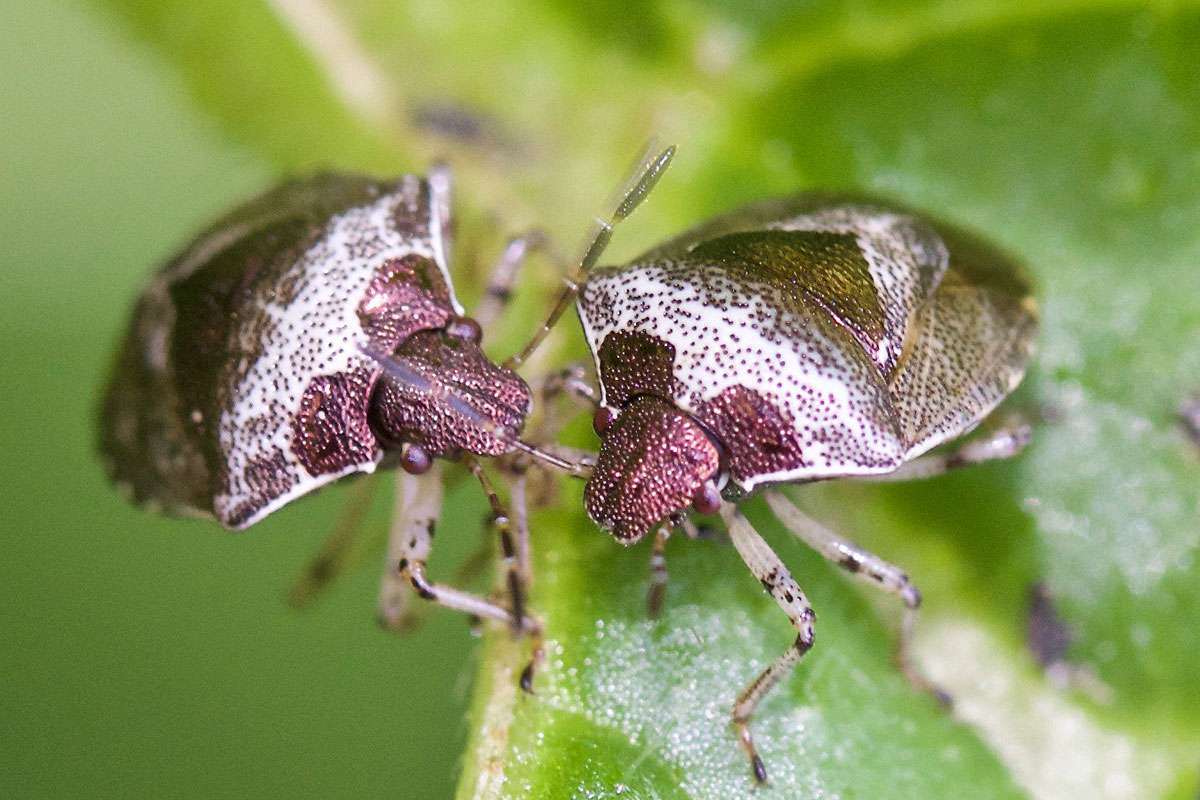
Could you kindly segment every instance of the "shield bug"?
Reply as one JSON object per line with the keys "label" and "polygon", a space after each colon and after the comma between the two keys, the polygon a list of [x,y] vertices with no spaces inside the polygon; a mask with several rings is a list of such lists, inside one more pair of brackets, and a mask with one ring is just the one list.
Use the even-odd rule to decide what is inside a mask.
{"label": "shield bug", "polygon": [[[520,679],[529,689],[534,661],[540,656],[539,626],[524,610],[527,539],[523,511],[517,518],[515,542],[509,516],[478,460],[518,452],[565,470],[575,465],[517,438],[531,407],[531,389],[510,365],[495,365],[480,350],[481,334],[502,309],[518,266],[534,240],[514,239],[497,265],[476,319],[465,316],[447,271],[451,233],[449,172],[438,168],[425,180],[410,175],[391,182],[332,173],[285,184],[239,207],[208,228],[154,276],[139,299],[101,406],[100,449],[111,478],[137,502],[171,513],[212,517],[229,529],[244,529],[298,498],[342,477],[397,465],[401,468],[380,610],[386,622],[398,621],[404,582],[426,599],[480,618],[496,619],[534,637],[534,658]],[[509,606],[430,581],[425,574],[442,492],[437,459],[460,460],[477,477],[488,497],[504,563]],[[635,176],[620,208],[627,214],[639,203],[651,178]],[[524,509],[524,498],[514,496],[514,507]]]}
{"label": "shield bug", "polygon": [[[478,322],[464,315],[448,275],[450,173],[438,168],[426,180],[410,175],[390,182],[333,173],[283,184],[238,208],[205,231],[155,275],[139,299],[101,407],[100,446],[110,477],[136,501],[170,513],[212,517],[229,529],[244,529],[294,500],[344,476],[396,465],[401,468],[381,613],[394,618],[400,605],[394,590],[402,578],[422,597],[476,616],[504,621],[517,632],[536,633],[537,624],[524,613],[522,576],[509,518],[478,461],[519,450],[547,456],[516,438],[532,405],[530,387],[514,371],[491,362],[480,349],[481,331],[498,312],[526,243],[514,239],[496,270]],[[489,497],[507,571],[509,607],[428,580],[425,570],[442,495],[437,459],[461,460],[480,481]]]}
{"label": "shield bug", "polygon": [[798,634],[792,646],[738,694],[732,720],[759,783],[767,776],[748,727],[756,706],[814,643],[814,611],[781,560],[741,514],[736,501],[761,491],[773,511],[797,537],[855,576],[898,596],[907,608],[898,648],[898,662],[913,683],[931,689],[909,662],[907,646],[921,595],[903,571],[806,517],[777,487],[835,478],[905,479],[931,476],[958,466],[1016,454],[1029,439],[1024,425],[1000,430],[947,452],[928,452],[971,431],[1019,384],[1031,355],[1038,321],[1029,286],[1012,260],[973,236],[900,207],[868,198],[810,194],[755,204],[715,218],[622,266],[580,271],[564,296],[575,290],[586,339],[594,357],[601,390],[593,422],[602,444],[584,493],[590,517],[627,545],[656,530],[652,560],[651,609],[662,596],[664,540],[690,509],[721,515],[739,555],[787,615]]}

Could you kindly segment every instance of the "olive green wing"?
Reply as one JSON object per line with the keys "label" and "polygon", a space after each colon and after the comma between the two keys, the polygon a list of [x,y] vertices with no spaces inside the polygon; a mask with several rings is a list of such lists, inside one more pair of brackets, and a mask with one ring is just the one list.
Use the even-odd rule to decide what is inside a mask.
{"label": "olive green wing", "polygon": [[1019,268],[1009,258],[960,231],[938,226],[950,254],[949,267],[933,296],[918,312],[889,389],[902,434],[909,447],[906,457],[911,458],[972,429],[1020,383],[1033,351],[1038,324],[1036,306]]}
{"label": "olive green wing", "polygon": [[808,193],[752,204],[709,221],[651,251],[641,259],[698,257],[713,261],[731,260],[770,266],[775,283],[801,284],[806,294],[855,336],[866,354],[886,378],[893,374],[918,312],[934,292],[947,266],[947,252],[934,228],[920,216],[902,206],[862,196]]}

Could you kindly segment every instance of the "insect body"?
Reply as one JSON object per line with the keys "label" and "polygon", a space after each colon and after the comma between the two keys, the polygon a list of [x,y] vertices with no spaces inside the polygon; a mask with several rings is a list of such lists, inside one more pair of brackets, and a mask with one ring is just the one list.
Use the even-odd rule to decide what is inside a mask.
{"label": "insect body", "polygon": [[[465,315],[454,293],[447,267],[450,234],[448,173],[438,170],[427,181],[410,175],[389,183],[347,175],[326,175],[284,184],[235,210],[202,234],[156,275],[140,298],[102,406],[100,447],[112,478],[136,500],[172,512],[213,517],[227,528],[243,529],[301,496],[350,473],[370,473],[383,463],[402,466],[388,579],[410,583],[422,596],[475,615],[502,620],[522,631],[535,626],[523,613],[522,590],[505,513],[479,466],[477,456],[499,456],[512,450],[531,404],[530,387],[514,372],[491,362],[480,351],[481,325]],[[423,572],[441,499],[435,458],[462,459],[489,492],[509,571],[510,608],[430,582]],[[510,275],[516,264],[505,262],[496,274]],[[462,413],[462,398],[470,398],[470,413]]]}
{"label": "insect body", "polygon": [[[518,265],[537,240],[512,239],[495,269],[476,318],[465,317],[449,278],[450,176],[440,168],[425,180],[410,175],[388,182],[347,175],[326,175],[285,184],[238,208],[197,238],[155,276],[140,298],[101,407],[100,447],[111,478],[136,501],[173,513],[212,517],[228,528],[243,529],[299,497],[351,473],[370,473],[383,464],[402,466],[379,611],[388,625],[400,624],[405,583],[423,597],[479,618],[496,619],[533,636],[534,657],[520,679],[528,690],[540,651],[540,625],[524,611],[528,532],[521,515],[511,520],[478,460],[517,452],[578,475],[587,469],[517,438],[532,405],[529,385],[512,370],[543,340],[550,326],[543,326],[526,349],[500,366],[486,359],[479,340],[505,303]],[[479,480],[489,498],[506,575],[509,606],[429,581],[424,572],[442,499],[438,458],[461,460]],[[669,161],[671,148],[633,174],[605,231],[636,209]],[[589,267],[604,246],[595,242],[579,267]],[[554,320],[570,302],[563,299],[554,310]]]}
{"label": "insect body", "polygon": [[1031,354],[1037,319],[1028,287],[1011,261],[960,230],[926,221],[907,210],[865,199],[806,195],[754,205],[720,217],[643,255],[628,266],[593,270],[579,296],[578,307],[600,380],[601,397],[595,420],[602,447],[584,494],[588,514],[623,543],[633,543],[658,526],[655,557],[661,571],[661,544],[688,508],[721,513],[736,549],[797,628],[796,643],[739,695],[733,718],[758,780],[765,780],[765,769],[753,746],[748,723],[757,704],[813,644],[814,614],[797,582],[734,505],[749,493],[765,490],[770,507],[799,537],[852,573],[900,596],[909,610],[899,656],[907,673],[920,684],[903,648],[920,595],[902,571],[811,521],[772,486],[840,477],[906,478],[927,476],[961,464],[1010,455],[1025,444],[1025,431],[1002,431],[945,456],[922,454],[971,430],[1020,382]]}

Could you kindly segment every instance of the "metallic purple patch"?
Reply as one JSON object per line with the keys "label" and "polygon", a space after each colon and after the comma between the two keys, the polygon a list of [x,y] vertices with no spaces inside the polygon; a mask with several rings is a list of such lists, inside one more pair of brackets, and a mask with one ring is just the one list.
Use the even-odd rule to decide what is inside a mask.
{"label": "metallic purple patch", "polygon": [[735,481],[741,482],[752,477],[780,471],[797,469],[805,465],[799,435],[791,418],[766,397],[755,391],[742,386],[733,386],[698,407],[696,416],[718,439],[726,449],[729,469]]}
{"label": "metallic purple patch", "polygon": [[717,473],[721,461],[718,450],[701,427],[669,403],[656,397],[644,396],[638,398],[611,423],[605,432],[596,465],[585,489],[585,505],[590,517],[624,543],[636,542],[657,522],[691,505],[696,492]]}
{"label": "metallic purple patch", "polygon": [[674,376],[675,349],[671,344],[657,337],[638,331],[617,331],[605,337],[599,352],[599,366],[607,404],[621,408],[639,394],[652,394],[667,398],[671,397],[677,392],[677,382]]}
{"label": "metallic purple patch", "polygon": [[409,336],[394,354],[427,377],[432,388],[423,390],[385,379],[379,381],[371,402],[371,426],[384,444],[416,442],[432,457],[451,457],[463,451],[481,455],[498,456],[510,450],[509,443],[457,410],[454,400],[459,399],[498,427],[518,434],[533,400],[527,384],[516,373],[490,362],[474,342],[442,331],[425,331]]}
{"label": "metallic purple patch", "polygon": [[376,443],[367,421],[367,401],[369,397],[370,376],[366,370],[356,370],[352,373],[318,377],[309,384],[302,397],[300,410],[293,422],[293,450],[309,474],[316,475],[340,472],[351,465],[371,459],[376,451]]}
{"label": "metallic purple patch", "polygon": [[435,261],[419,255],[411,254],[401,258],[389,260],[379,268],[359,304],[357,312],[364,331],[378,347],[390,351],[405,338],[416,331],[443,327],[454,317],[449,291]]}

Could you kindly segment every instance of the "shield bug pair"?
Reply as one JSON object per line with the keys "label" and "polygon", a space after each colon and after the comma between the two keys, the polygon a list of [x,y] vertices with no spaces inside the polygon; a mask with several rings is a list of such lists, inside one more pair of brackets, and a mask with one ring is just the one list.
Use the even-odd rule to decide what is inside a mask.
{"label": "shield bug pair", "polygon": [[[963,465],[1017,454],[1029,438],[1024,425],[999,430],[947,452],[928,452],[971,431],[1018,385],[1031,355],[1038,320],[1028,285],[1015,264],[997,250],[955,227],[929,221],[911,210],[865,197],[810,194],[754,204],[716,218],[621,266],[579,271],[556,307],[559,314],[574,294],[601,386],[593,423],[602,443],[584,493],[588,514],[619,541],[630,545],[655,530],[650,603],[653,612],[665,586],[664,543],[674,527],[686,523],[686,512],[719,513],[740,556],[789,618],[797,633],[794,644],[737,695],[732,719],[757,781],[766,781],[766,771],[748,726],[757,705],[814,644],[814,613],[797,581],[737,508],[737,501],[759,491],[788,530],[841,568],[901,598],[906,610],[897,653],[900,666],[915,685],[931,689],[910,663],[907,646],[921,595],[903,571],[806,517],[778,487],[834,478],[893,480],[927,477]],[[594,242],[602,249],[609,231],[602,229]]]}
{"label": "shield bug pair", "polygon": [[[136,501],[170,513],[212,517],[229,529],[244,529],[299,497],[347,475],[395,465],[401,467],[381,608],[384,618],[396,618],[407,582],[422,597],[477,617],[501,621],[517,632],[538,635],[538,623],[524,611],[526,529],[518,523],[515,541],[507,513],[479,460],[521,452],[564,468],[568,463],[517,438],[531,409],[531,388],[510,367],[493,364],[480,349],[481,336],[499,312],[527,243],[514,239],[498,264],[477,318],[467,317],[456,298],[448,269],[451,236],[449,172],[437,168],[426,181],[412,175],[388,182],[347,175],[324,175],[285,184],[241,206],[200,235],[152,279],[137,305],[101,408],[100,445],[111,478]],[[460,460],[478,478],[489,498],[507,577],[507,606],[429,580],[425,568],[441,503],[438,459]],[[532,680],[532,660],[521,681],[527,688]]]}

